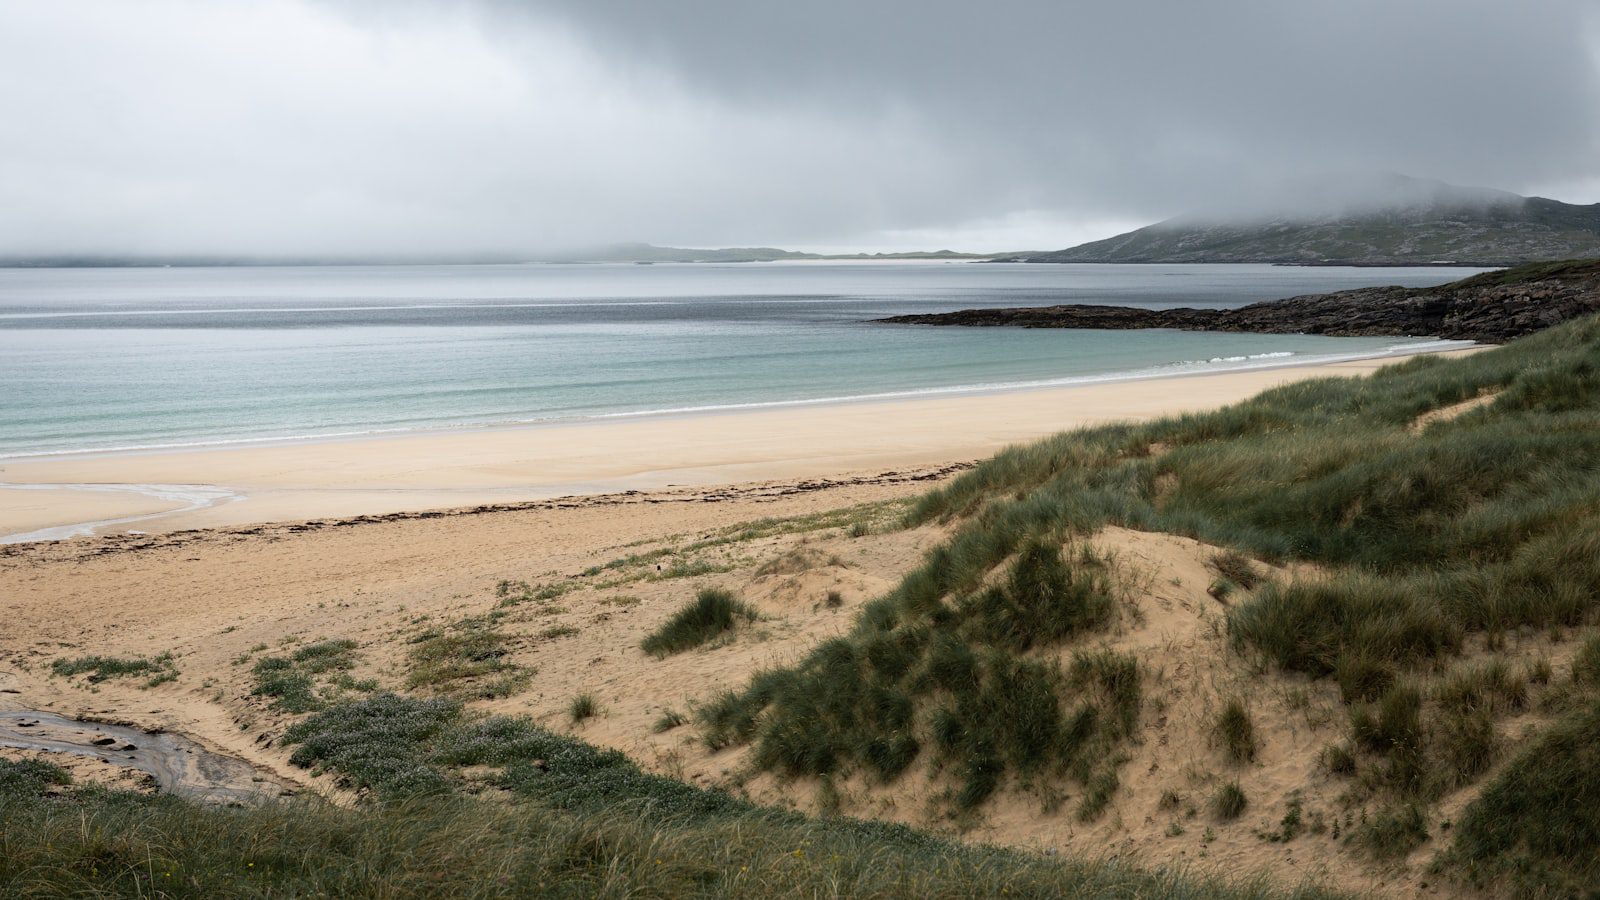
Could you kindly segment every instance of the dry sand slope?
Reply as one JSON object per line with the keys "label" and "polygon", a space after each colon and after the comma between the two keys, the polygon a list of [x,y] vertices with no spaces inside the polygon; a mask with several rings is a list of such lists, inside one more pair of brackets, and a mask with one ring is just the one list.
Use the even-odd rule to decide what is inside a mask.
{"label": "dry sand slope", "polygon": [[[819,642],[848,630],[861,603],[890,587],[945,535],[941,527],[896,528],[905,501],[948,473],[933,469],[830,485],[767,484],[736,489],[583,498],[521,509],[407,516],[18,546],[0,552],[0,703],[178,730],[300,786],[333,791],[287,763],[288,750],[274,744],[290,717],[255,694],[254,662],[334,638],[356,641],[355,668],[317,683],[338,696],[359,696],[367,678],[383,689],[455,693],[479,709],[522,714],[595,743],[618,747],[656,771],[809,810],[822,804],[816,782],[785,782],[749,770],[744,748],[709,752],[692,724],[657,732],[667,710],[688,714],[719,691],[738,687],[756,670],[793,661]],[[956,823],[927,803],[944,785],[920,765],[887,787],[856,779],[839,784],[838,808],[998,842],[1088,856],[1127,856],[1155,865],[1174,861],[1233,874],[1260,869],[1289,884],[1317,876],[1343,886],[1408,894],[1423,889],[1426,846],[1405,865],[1377,866],[1334,837],[1354,812],[1337,802],[1344,785],[1319,771],[1316,754],[1341,734],[1341,710],[1335,687],[1262,673],[1227,648],[1221,623],[1226,604],[1208,595],[1213,549],[1186,539],[1107,528],[1094,542],[1112,555],[1125,598],[1115,628],[1095,641],[1138,654],[1147,674],[1140,728],[1107,814],[1088,824],[1034,792],[1008,788],[993,799],[977,820]],[[763,619],[708,647],[658,660],[639,651],[639,641],[706,585],[730,588],[759,608]],[[175,653],[176,680],[145,688],[138,677],[95,682],[50,674],[52,660],[95,654],[149,657]],[[414,655],[429,639],[475,624],[502,643],[485,670],[463,679],[425,667]],[[1257,763],[1232,764],[1210,735],[1216,709],[1235,696],[1249,703],[1261,743]],[[1236,778],[1252,802],[1238,821],[1219,822],[1206,807],[1218,784]],[[1293,841],[1271,841],[1297,797],[1306,831]],[[568,705],[581,692],[594,695],[600,715],[574,726]]]}

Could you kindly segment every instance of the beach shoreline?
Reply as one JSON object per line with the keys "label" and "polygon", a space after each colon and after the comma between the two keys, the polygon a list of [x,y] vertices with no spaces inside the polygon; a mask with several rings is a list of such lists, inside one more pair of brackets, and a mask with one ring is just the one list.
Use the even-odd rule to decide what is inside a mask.
{"label": "beach shoreline", "polygon": [[[537,501],[563,497],[864,475],[972,462],[1004,447],[1076,427],[1203,410],[1242,400],[1268,388],[1304,378],[1363,375],[1406,357],[1388,354],[1330,363],[1270,365],[1228,371],[1023,388],[532,424],[174,449],[16,457],[0,460],[0,541],[59,539],[132,530],[159,532]],[[1451,357],[1483,348],[1470,347],[1434,352]]]}

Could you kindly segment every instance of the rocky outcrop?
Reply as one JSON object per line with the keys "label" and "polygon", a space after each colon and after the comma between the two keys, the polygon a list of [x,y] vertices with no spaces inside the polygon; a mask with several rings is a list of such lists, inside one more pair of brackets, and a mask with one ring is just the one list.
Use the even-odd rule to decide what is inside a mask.
{"label": "rocky outcrop", "polygon": [[1317,334],[1333,336],[1425,335],[1499,344],[1576,317],[1600,312],[1600,260],[1536,264],[1477,276],[1435,288],[1375,287],[1258,303],[1232,309],[1151,309],[1087,305],[963,310],[949,313],[898,316],[878,321],[899,324],[1101,329],[1173,328],[1182,330]]}

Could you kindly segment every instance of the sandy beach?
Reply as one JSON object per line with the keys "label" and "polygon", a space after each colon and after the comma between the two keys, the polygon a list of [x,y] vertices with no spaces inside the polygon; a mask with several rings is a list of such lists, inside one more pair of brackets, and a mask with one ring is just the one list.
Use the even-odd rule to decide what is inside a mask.
{"label": "sandy beach", "polygon": [[[153,515],[114,534],[0,546],[0,613],[13,627],[0,638],[0,712],[24,717],[45,712],[172,733],[254,770],[253,783],[343,797],[335,782],[292,765],[280,737],[295,717],[262,694],[258,662],[337,640],[351,643],[349,684],[402,692],[451,691],[419,680],[418,643],[468,627],[487,627],[498,647],[486,674],[505,688],[467,697],[477,711],[529,716],[539,725],[622,751],[650,771],[812,813],[824,810],[816,784],[753,771],[748,747],[708,748],[692,728],[659,729],[662,717],[698,710],[758,672],[791,664],[821,642],[848,632],[862,605],[894,588],[955,526],[935,521],[908,528],[897,525],[912,499],[1000,446],[1080,424],[1215,407],[1297,378],[1368,373],[1393,359],[1051,390],[322,443],[7,463],[6,480],[224,485],[242,497],[189,513],[106,506],[129,494],[49,489],[6,491],[8,522],[37,526],[41,507],[72,515]],[[1382,895],[1413,895],[1423,870],[1371,868],[1325,833],[1286,844],[1261,840],[1283,812],[1265,800],[1234,827],[1177,837],[1160,810],[1167,794],[1201,797],[1217,763],[1211,728],[1221,699],[1249,692],[1266,766],[1236,771],[1252,797],[1298,796],[1312,809],[1334,809],[1345,783],[1321,776],[1315,761],[1344,725],[1337,684],[1262,671],[1229,650],[1212,586],[1217,548],[1183,537],[1108,527],[1092,538],[1124,596],[1125,614],[1099,639],[1149,665],[1150,731],[1135,745],[1115,813],[1091,822],[1041,813],[1036,799],[1019,792],[990,801],[984,820],[955,827],[925,802],[943,789],[931,769],[885,787],[857,775],[840,782],[844,813],[910,824],[974,841],[1191,866],[1201,872],[1260,872],[1285,885],[1311,874]],[[733,639],[657,660],[638,646],[705,587],[723,588],[755,606],[760,619]],[[90,679],[56,674],[54,663],[96,655],[171,660],[171,677]],[[75,778],[150,788],[138,770],[80,763]],[[1541,656],[1565,667],[1572,651],[1541,637],[1517,645],[1517,666]],[[567,711],[577,695],[592,695],[601,712],[580,724]],[[1275,578],[1315,573],[1303,567],[1271,568]],[[0,733],[0,760],[33,752],[6,746]],[[1462,413],[1461,403],[1431,417]]]}
{"label": "sandy beach", "polygon": [[[1207,409],[1239,401],[1269,387],[1302,378],[1361,375],[1397,361],[1389,358],[1030,390],[501,428],[174,451],[22,458],[0,461],[0,483],[51,488],[0,489],[0,536],[65,537],[90,530],[100,533],[134,530],[151,532],[529,501],[556,497],[875,473],[977,460],[1006,446],[1077,426]],[[168,490],[167,498],[139,490],[103,490],[136,485]],[[170,499],[185,492],[202,494],[188,503]]]}

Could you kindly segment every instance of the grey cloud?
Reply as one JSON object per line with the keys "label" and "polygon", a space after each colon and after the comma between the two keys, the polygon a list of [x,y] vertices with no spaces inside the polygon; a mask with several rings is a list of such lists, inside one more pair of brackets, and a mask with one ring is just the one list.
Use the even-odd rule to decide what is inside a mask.
{"label": "grey cloud", "polygon": [[684,73],[700,89],[752,107],[792,103],[827,106],[841,115],[871,116],[876,111],[908,107],[932,123],[942,139],[1006,172],[995,180],[1050,203],[1088,203],[1108,209],[1170,210],[1176,202],[1201,202],[1247,181],[1297,177],[1325,171],[1393,171],[1510,188],[1593,175],[1600,166],[1600,82],[1597,78],[1592,7],[1582,2],[1504,3],[1442,0],[1316,3],[1252,0],[1197,3],[932,2],[680,3],[573,3],[545,3],[623,56],[636,56]]}
{"label": "grey cloud", "polygon": [[894,245],[936,243],[1062,245],[1131,223],[1259,194],[1263,185],[1325,174],[1393,171],[1516,190],[1553,185],[1600,185],[1600,86],[1594,21],[1583,2],[1185,2],[1094,4],[1039,2],[681,2],[274,0],[242,5],[162,0],[78,0],[0,8],[0,252],[498,253],[629,239],[682,244]]}

